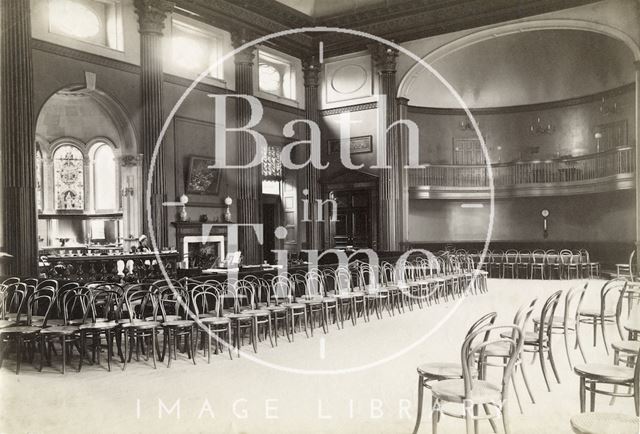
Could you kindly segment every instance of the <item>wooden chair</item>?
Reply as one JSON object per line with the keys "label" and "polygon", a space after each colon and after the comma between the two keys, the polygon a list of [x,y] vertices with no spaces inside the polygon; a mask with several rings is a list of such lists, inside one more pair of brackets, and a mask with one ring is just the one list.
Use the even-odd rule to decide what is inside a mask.
{"label": "wooden chair", "polygon": [[620,277],[628,279],[632,281],[634,280],[634,275],[633,271],[634,265],[634,260],[636,253],[635,249],[630,255],[628,262],[624,264],[616,264],[616,277]]}
{"label": "wooden chair", "polygon": [[552,342],[553,320],[555,317],[555,312],[563,291],[557,291],[546,300],[543,306],[537,328],[534,332],[524,332],[524,352],[534,352],[534,358],[538,356],[546,386],[548,391],[551,391],[547,373],[545,360],[547,355],[557,382],[560,383],[559,375],[554,361]]}
{"label": "wooden chair", "polygon": [[[569,332],[575,332],[575,346],[579,348],[584,362],[586,363],[585,355],[577,328],[580,323],[577,319],[578,308],[581,304],[585,295],[588,282],[583,285],[579,285],[566,291],[564,302],[564,312],[562,316],[555,315],[551,320],[552,334],[563,334],[567,359],[572,370],[573,364],[571,358],[571,353],[569,343]],[[536,331],[540,323],[540,318],[534,318],[533,320]]]}
{"label": "wooden chair", "polygon": [[[463,368],[459,363],[443,362],[420,364],[417,369],[418,375],[418,402],[416,422],[413,433],[417,434],[421,422],[423,406],[424,390],[426,388],[430,389],[432,382],[448,379],[459,379],[463,378]],[[475,333],[477,330],[492,326],[497,316],[496,312],[492,312],[483,316],[475,322],[469,329],[465,338]],[[489,334],[485,333],[485,340],[489,338]]]}
{"label": "wooden chair", "polygon": [[552,279],[554,275],[559,279],[563,279],[563,268],[562,257],[560,253],[555,250],[546,250],[545,253],[545,258],[546,266],[549,278]]}
{"label": "wooden chair", "polygon": [[[593,345],[596,346],[597,338],[597,328],[600,326],[606,351],[609,355],[606,332],[606,325],[615,323],[618,316],[616,312],[622,307],[622,302],[626,289],[627,281],[623,278],[616,278],[605,282],[600,291],[600,302],[598,307],[592,308],[584,308],[580,306],[578,309],[577,320],[580,323],[593,325]],[[615,307],[612,301],[616,301]]]}
{"label": "wooden chair", "polygon": [[530,273],[529,273],[531,265],[531,252],[528,250],[520,250],[518,253],[516,272],[519,279],[522,275],[526,278],[530,278]]}
{"label": "wooden chair", "polygon": [[600,276],[600,269],[601,267],[600,262],[595,262],[591,260],[589,252],[585,249],[580,249],[579,252],[582,258],[581,262],[583,267],[583,277],[596,278]]}
{"label": "wooden chair", "polygon": [[575,434],[637,434],[640,430],[640,423],[637,417],[618,413],[606,413],[597,412],[593,413],[582,413],[571,417],[570,422],[572,429]]}
{"label": "wooden chair", "polygon": [[513,280],[518,277],[518,250],[511,249],[506,251],[503,257],[502,270],[502,277],[505,278],[508,272],[510,276]]}
{"label": "wooden chair", "polygon": [[[207,355],[207,362],[210,363],[211,355],[212,340],[215,340],[215,354],[219,353],[222,346],[226,346],[228,350],[230,359],[233,359],[231,347],[231,323],[229,319],[222,317],[222,306],[220,289],[215,285],[208,283],[204,283],[194,287],[191,292],[193,312],[197,320],[195,320],[203,331],[199,334],[203,343],[202,346]],[[207,340],[207,345],[203,345],[205,337]]]}
{"label": "wooden chair", "polygon": [[[634,405],[636,416],[640,416],[640,363],[635,363],[635,367],[622,366],[603,364],[591,364],[579,365],[574,368],[574,372],[580,377],[580,385],[579,389],[580,401],[580,412],[584,414],[586,405],[586,391],[588,388],[590,395],[590,411],[595,412],[595,400],[596,394],[600,394],[615,397],[632,397],[634,400]],[[618,392],[617,387],[612,391],[599,389],[598,385],[628,386],[632,392]],[[636,362],[640,356],[640,350],[635,356]]]}
{"label": "wooden chair", "polygon": [[545,273],[546,265],[545,258],[546,256],[544,250],[534,250],[531,255],[531,271],[530,278],[533,279],[538,271],[541,279],[545,279]]}
{"label": "wooden chair", "polygon": [[[467,434],[478,432],[478,424],[480,420],[486,419],[491,420],[501,417],[505,433],[510,434],[509,413],[509,383],[524,342],[521,329],[516,326],[491,326],[476,331],[465,339],[461,351],[461,361],[463,372],[462,379],[449,379],[436,382],[432,387],[432,432],[436,434],[439,421],[441,414],[465,419]],[[500,384],[496,384],[483,379],[476,379],[473,374],[477,360],[481,358],[486,347],[491,344],[508,347],[507,361],[503,370]],[[499,331],[508,332],[510,337],[490,338],[478,344],[476,338],[480,335]],[[447,403],[463,404],[465,410],[462,414],[450,412],[443,407]],[[486,415],[479,415],[479,408],[482,404],[484,408]],[[495,414],[491,411],[493,407]]]}

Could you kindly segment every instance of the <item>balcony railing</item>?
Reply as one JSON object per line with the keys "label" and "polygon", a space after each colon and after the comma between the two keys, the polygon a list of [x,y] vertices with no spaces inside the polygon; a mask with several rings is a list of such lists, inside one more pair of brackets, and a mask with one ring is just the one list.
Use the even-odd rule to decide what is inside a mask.
{"label": "balcony railing", "polygon": [[[557,183],[593,180],[621,174],[633,174],[635,169],[635,153],[633,147],[622,147],[599,153],[577,157],[563,158],[544,161],[531,161],[495,164],[491,165],[495,187],[530,184],[538,184]],[[459,187],[489,187],[489,179],[486,165],[428,165],[419,169],[409,169],[409,187],[434,186]]]}

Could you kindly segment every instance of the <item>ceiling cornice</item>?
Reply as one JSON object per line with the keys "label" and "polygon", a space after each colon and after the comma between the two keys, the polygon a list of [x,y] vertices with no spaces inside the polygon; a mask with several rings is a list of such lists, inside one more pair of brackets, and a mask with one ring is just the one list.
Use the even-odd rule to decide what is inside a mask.
{"label": "ceiling cornice", "polygon": [[[258,36],[294,28],[320,26],[348,28],[372,34],[398,43],[473,28],[519,19],[596,2],[601,0],[491,0],[410,0],[385,6],[375,6],[330,17],[313,18],[275,0],[174,0],[177,6],[198,15],[194,18],[229,32],[245,26]],[[298,34],[279,38],[266,44],[293,56],[303,57],[316,50],[317,40],[322,39],[324,46],[324,57],[331,57],[364,50],[369,41],[359,37],[346,34],[328,33],[324,34]]]}

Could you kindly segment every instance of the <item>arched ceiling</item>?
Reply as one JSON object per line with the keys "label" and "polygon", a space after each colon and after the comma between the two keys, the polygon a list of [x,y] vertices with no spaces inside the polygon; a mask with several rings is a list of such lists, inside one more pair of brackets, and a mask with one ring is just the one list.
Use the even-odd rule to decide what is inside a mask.
{"label": "arched ceiling", "polygon": [[[592,32],[571,30],[539,30],[501,36],[470,45],[430,63],[456,90],[470,108],[505,107],[557,101],[594,94],[634,82],[633,57],[631,51],[621,42],[607,36]],[[461,108],[445,86],[430,72],[422,67],[406,92],[410,99],[409,104],[416,106],[443,108]]]}

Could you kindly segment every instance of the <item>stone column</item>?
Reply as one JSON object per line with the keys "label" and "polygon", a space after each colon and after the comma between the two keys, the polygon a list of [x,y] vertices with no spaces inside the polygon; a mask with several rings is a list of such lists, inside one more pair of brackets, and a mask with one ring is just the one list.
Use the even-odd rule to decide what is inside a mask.
{"label": "stone column", "polygon": [[6,274],[27,277],[36,277],[38,272],[37,216],[35,190],[35,123],[33,103],[33,74],[31,42],[30,2],[26,0],[1,0],[0,5],[1,36],[0,41],[0,92],[1,97],[0,112],[0,170],[2,178],[2,217],[3,233],[1,250],[15,257],[4,270]]}
{"label": "stone column", "polygon": [[[238,224],[259,224],[263,223],[262,214],[262,179],[261,166],[237,170],[237,200]],[[234,55],[236,95],[253,95],[253,66],[255,55],[255,48],[251,47]],[[244,264],[261,264],[263,255],[262,246],[251,228],[239,228],[239,246],[244,258]],[[255,142],[249,134],[240,132],[238,136],[238,165],[246,165],[253,160],[256,150]],[[245,125],[249,122],[251,115],[251,109],[248,102],[242,99],[235,99],[235,105],[236,122],[239,127]],[[233,47],[238,47],[251,40],[246,31],[243,29],[231,34]]]}
{"label": "stone column", "polygon": [[[397,237],[398,243],[408,241],[408,226],[409,202],[408,169],[404,168],[409,165],[409,152],[408,133],[405,127],[399,126],[397,130],[398,145],[400,154],[398,161],[398,169],[400,176],[400,193],[399,197],[400,205],[397,209],[398,227]],[[398,120],[404,120],[408,118],[408,98],[397,97]]]}
{"label": "stone column", "polygon": [[636,256],[635,256],[638,272],[640,272],[640,152],[638,148],[640,145],[640,60],[636,60],[634,63],[635,69],[635,115],[636,119],[635,126],[635,170],[636,186],[635,190],[636,198]]}
{"label": "stone column", "polygon": [[[399,150],[397,139],[397,128],[392,128],[386,134],[387,145],[386,150],[386,164],[391,168],[379,169],[379,187],[380,209],[379,232],[379,250],[398,250],[397,240],[399,197],[400,193]],[[386,99],[385,115],[387,128],[397,120],[396,98],[397,94],[396,85],[396,62],[399,51],[381,44],[374,44],[369,47],[378,75],[378,84],[380,99]]]}
{"label": "stone column", "polygon": [[[309,165],[305,168],[303,188],[308,190],[309,217],[311,222],[305,222],[306,233],[307,249],[318,250],[321,248],[321,232],[320,228],[321,222],[318,221],[318,217],[316,201],[321,196],[320,187],[318,183],[318,171],[313,165]],[[318,61],[314,56],[303,61],[304,86],[305,90],[305,118],[319,125],[320,118],[318,92],[320,65]],[[307,139],[311,138],[307,130]],[[306,156],[310,156],[310,151]]]}
{"label": "stone column", "polygon": [[[139,24],[141,59],[141,100],[142,130],[141,134],[143,159],[143,233],[148,233],[153,229],[158,248],[168,247],[168,215],[167,210],[162,204],[167,200],[165,185],[164,154],[164,146],[160,146],[151,175],[152,179],[150,191],[147,191],[147,184],[150,173],[152,156],[165,119],[163,113],[163,72],[162,49],[162,33],[167,15],[173,8],[173,4],[165,0],[135,0],[134,2]],[[148,227],[147,203],[150,203],[153,228]]]}

